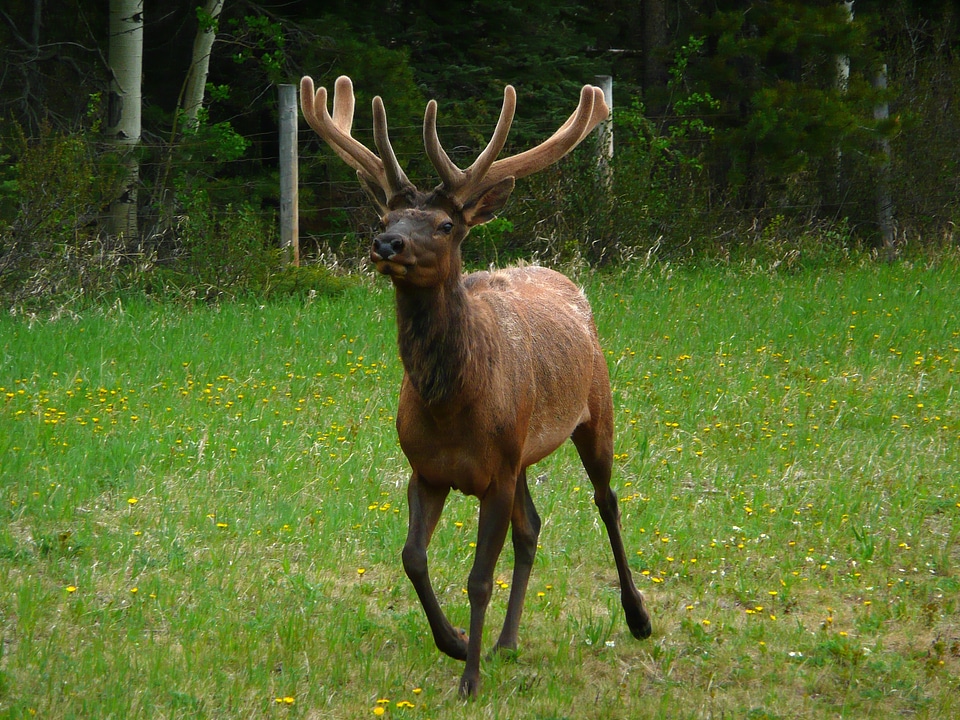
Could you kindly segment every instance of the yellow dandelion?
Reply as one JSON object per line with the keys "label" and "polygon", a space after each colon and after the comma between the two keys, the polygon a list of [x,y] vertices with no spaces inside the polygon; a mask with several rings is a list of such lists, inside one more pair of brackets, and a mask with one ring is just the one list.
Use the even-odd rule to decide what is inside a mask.
{"label": "yellow dandelion", "polygon": [[76,592],[78,588],[74,585],[70,585],[66,587],[66,592],[71,594]]}
{"label": "yellow dandelion", "polygon": [[380,705],[379,705],[373,708],[373,714],[376,716],[382,716],[386,713],[384,706]]}

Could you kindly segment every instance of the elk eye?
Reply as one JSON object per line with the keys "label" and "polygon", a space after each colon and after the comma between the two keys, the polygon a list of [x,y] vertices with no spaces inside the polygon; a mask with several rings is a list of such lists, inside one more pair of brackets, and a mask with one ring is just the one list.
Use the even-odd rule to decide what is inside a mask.
{"label": "elk eye", "polygon": [[454,224],[450,221],[446,221],[439,226],[439,229],[445,234],[449,234],[454,229]]}

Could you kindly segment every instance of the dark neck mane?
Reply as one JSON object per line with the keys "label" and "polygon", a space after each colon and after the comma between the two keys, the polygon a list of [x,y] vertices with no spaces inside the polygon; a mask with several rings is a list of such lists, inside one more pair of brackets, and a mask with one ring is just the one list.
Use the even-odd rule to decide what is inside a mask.
{"label": "dark neck mane", "polygon": [[470,364],[477,360],[477,346],[483,343],[470,328],[474,325],[469,310],[466,289],[458,277],[457,283],[425,290],[397,287],[396,294],[399,351],[408,378],[427,405],[435,405],[454,398],[463,392],[470,372]]}

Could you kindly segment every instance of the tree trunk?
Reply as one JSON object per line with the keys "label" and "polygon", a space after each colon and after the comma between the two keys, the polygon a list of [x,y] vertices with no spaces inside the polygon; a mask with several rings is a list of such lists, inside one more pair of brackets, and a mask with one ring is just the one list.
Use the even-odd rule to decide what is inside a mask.
{"label": "tree trunk", "polygon": [[[890,141],[885,137],[880,140],[881,165],[878,170],[876,193],[877,218],[884,250],[888,261],[892,262],[896,258],[895,235],[893,204],[890,187],[891,149]],[[881,91],[887,89],[887,67],[884,63],[875,76],[873,83],[875,88]],[[889,106],[885,100],[876,106],[874,112],[874,119],[881,123],[889,118]]]}
{"label": "tree trunk", "polygon": [[110,0],[109,13],[110,32],[109,45],[109,63],[112,76],[108,107],[109,118],[105,132],[108,140],[122,157],[127,172],[122,193],[111,203],[109,217],[109,230],[114,235],[132,239],[138,236],[137,193],[139,181],[139,169],[135,151],[141,136],[141,93],[143,42],[143,0]]}
{"label": "tree trunk", "polygon": [[198,120],[198,113],[202,105],[209,68],[209,61],[215,39],[218,19],[223,6],[223,0],[207,0],[198,14],[199,26],[194,41],[190,66],[186,81],[182,104],[185,126],[196,127]]}
{"label": "tree trunk", "polygon": [[664,52],[669,42],[669,36],[665,0],[642,0],[643,93],[647,114],[651,117],[660,120],[666,109],[667,86],[669,78]]}

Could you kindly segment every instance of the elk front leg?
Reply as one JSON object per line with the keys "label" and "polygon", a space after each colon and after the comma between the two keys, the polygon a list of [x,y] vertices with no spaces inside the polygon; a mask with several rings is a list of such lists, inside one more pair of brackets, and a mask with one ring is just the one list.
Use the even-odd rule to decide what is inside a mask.
{"label": "elk front leg", "polygon": [[503,629],[494,650],[516,650],[518,643],[518,631],[527,588],[536,552],[541,523],[528,489],[526,470],[520,471],[515,492],[511,523],[515,561],[511,589]]}
{"label": "elk front leg", "polygon": [[417,594],[427,617],[438,650],[457,660],[465,660],[467,656],[467,641],[463,631],[454,628],[443,613],[430,582],[427,561],[427,548],[449,492],[449,488],[434,488],[423,483],[415,471],[408,486],[409,521],[408,534],[402,553],[403,567]]}
{"label": "elk front leg", "polygon": [[496,564],[502,549],[510,522],[514,498],[514,483],[510,482],[508,487],[492,488],[481,502],[475,560],[468,581],[468,592],[471,614],[465,669],[461,679],[459,690],[461,697],[475,697],[479,688],[479,674],[485,613],[492,595],[493,579]]}

